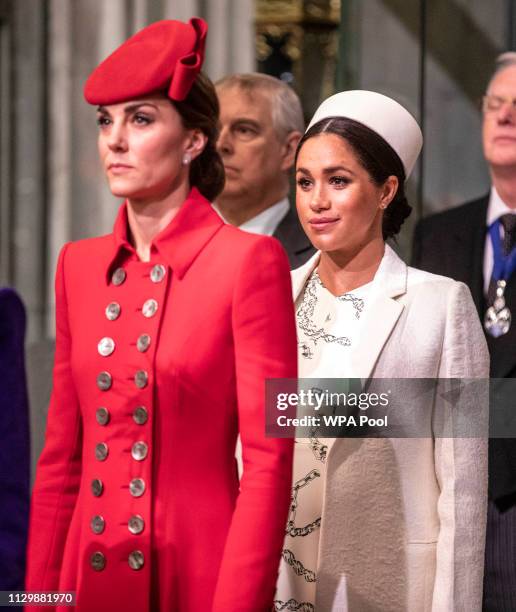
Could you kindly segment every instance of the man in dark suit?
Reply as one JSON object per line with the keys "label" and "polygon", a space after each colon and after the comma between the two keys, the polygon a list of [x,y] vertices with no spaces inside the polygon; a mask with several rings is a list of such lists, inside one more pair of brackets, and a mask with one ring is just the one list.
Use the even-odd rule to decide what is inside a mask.
{"label": "man in dark suit", "polygon": [[[489,167],[492,186],[489,194],[451,210],[424,219],[416,227],[413,248],[413,266],[450,277],[468,284],[484,326],[491,357],[491,378],[516,378],[516,244],[516,53],[505,53],[498,58],[496,70],[489,84],[483,100],[483,152]],[[514,612],[516,608],[516,440],[511,438],[491,438],[489,448],[489,495],[484,584],[484,612]],[[512,313],[512,324],[507,325],[507,307]],[[491,410],[498,408],[492,403]]]}
{"label": "man in dark suit", "polygon": [[224,190],[217,200],[215,207],[226,221],[247,231],[274,236],[282,243],[289,257],[291,268],[296,268],[303,264],[314,251],[299,222],[295,209],[290,206],[287,198],[289,189],[289,173],[294,163],[295,151],[304,129],[304,122],[300,101],[292,88],[278,79],[264,74],[255,73],[231,75],[220,80],[216,85],[221,108],[221,130],[218,146],[226,172],[226,182]]}

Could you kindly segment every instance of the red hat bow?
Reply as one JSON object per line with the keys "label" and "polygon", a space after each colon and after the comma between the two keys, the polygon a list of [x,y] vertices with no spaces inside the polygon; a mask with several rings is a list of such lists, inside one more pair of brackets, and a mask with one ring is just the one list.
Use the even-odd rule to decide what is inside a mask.
{"label": "red hat bow", "polygon": [[168,91],[168,94],[171,99],[181,101],[187,96],[196,77],[200,72],[204,59],[207,30],[207,25],[205,21],[199,18],[191,18],[190,23],[197,31],[196,49],[187,55],[177,60]]}

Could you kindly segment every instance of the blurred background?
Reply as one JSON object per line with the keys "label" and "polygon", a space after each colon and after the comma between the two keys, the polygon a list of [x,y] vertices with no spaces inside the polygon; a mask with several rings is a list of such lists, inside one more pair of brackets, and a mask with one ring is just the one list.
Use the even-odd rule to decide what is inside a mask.
{"label": "blurred background", "polygon": [[64,242],[111,231],[118,204],[108,191],[97,160],[95,110],[84,102],[82,95],[83,82],[95,65],[132,33],[157,19],[168,18],[186,20],[195,14],[204,17],[210,25],[205,70],[213,80],[233,72],[263,71],[287,81],[300,94],[307,120],[323,98],[338,90],[352,88],[370,89],[391,95],[411,110],[422,126],[425,138],[424,155],[408,187],[409,200],[415,209],[399,240],[399,250],[408,258],[413,225],[420,216],[450,207],[488,191],[487,173],[481,150],[479,101],[498,52],[516,48],[516,0],[302,0],[0,0],[0,284],[15,287],[25,302],[28,316],[27,363],[31,409],[33,462],[41,450],[52,369],[54,324],[53,279],[57,255]]}

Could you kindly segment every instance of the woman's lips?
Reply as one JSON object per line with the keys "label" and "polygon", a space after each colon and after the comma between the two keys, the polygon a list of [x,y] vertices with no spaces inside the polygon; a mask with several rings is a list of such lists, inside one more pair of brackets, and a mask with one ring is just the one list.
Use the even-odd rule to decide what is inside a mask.
{"label": "woman's lips", "polygon": [[113,164],[109,164],[108,169],[111,173],[116,174],[121,174],[126,172],[132,169],[132,166],[126,164],[116,163],[111,163]]}
{"label": "woman's lips", "polygon": [[327,229],[332,228],[335,223],[338,222],[339,218],[333,217],[319,217],[315,218],[309,219],[309,223],[312,228],[317,231],[323,231]]}

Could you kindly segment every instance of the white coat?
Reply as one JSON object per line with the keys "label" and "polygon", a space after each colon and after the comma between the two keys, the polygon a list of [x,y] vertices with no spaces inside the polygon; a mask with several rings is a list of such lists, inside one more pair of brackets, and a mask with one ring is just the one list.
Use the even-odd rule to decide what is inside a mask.
{"label": "white coat", "polygon": [[[328,455],[319,549],[316,603],[316,612],[475,612],[481,610],[487,492],[487,438],[376,438],[342,438],[335,440]],[[352,372],[342,372],[343,377],[370,378],[489,378],[489,359],[485,340],[469,290],[463,283],[408,267],[388,245],[375,278],[373,295],[365,314],[363,332],[352,358]],[[294,299],[298,304],[306,282],[319,261],[320,253],[316,253],[307,263],[292,273]]]}

